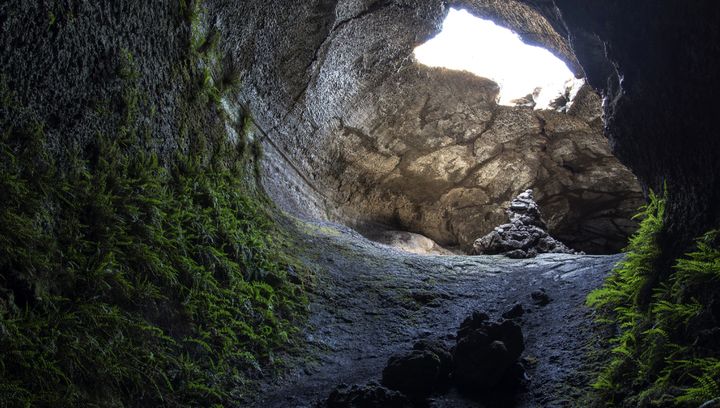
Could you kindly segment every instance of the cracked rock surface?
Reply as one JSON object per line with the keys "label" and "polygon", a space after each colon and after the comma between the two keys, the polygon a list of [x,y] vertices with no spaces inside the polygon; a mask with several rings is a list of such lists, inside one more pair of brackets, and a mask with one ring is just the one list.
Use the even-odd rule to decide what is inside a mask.
{"label": "cracked rock surface", "polygon": [[470,247],[475,238],[486,234],[503,221],[504,213],[501,203],[509,201],[516,192],[533,187],[537,192],[537,199],[547,215],[548,229],[571,246],[590,252],[618,252],[634,228],[631,216],[642,202],[642,192],[633,175],[614,158],[600,128],[600,104],[598,95],[586,89],[568,113],[496,105],[498,89],[494,82],[467,73],[414,65],[395,75],[339,122],[333,149],[336,162],[323,179],[338,186],[335,191],[342,215],[364,233],[378,223],[418,232],[445,246]]}
{"label": "cracked rock surface", "polygon": [[[590,312],[583,304],[588,292],[599,285],[621,255],[603,256],[544,254],[532,259],[515,260],[500,256],[423,256],[405,253],[366,239],[354,231],[335,224],[296,222],[307,245],[305,256],[323,266],[312,297],[310,323],[302,334],[309,345],[303,356],[289,360],[291,368],[286,377],[268,381],[256,395],[258,399],[246,403],[252,407],[312,407],[328,398],[333,389],[342,384],[361,386],[379,380],[389,358],[398,354],[408,354],[419,340],[439,341],[449,345],[455,343],[455,334],[462,321],[474,310],[485,310],[495,319],[518,302],[526,312],[513,320],[521,326],[525,337],[523,360],[532,361],[527,373],[532,377],[528,390],[512,397],[517,407],[568,407],[582,395],[590,379],[581,370],[585,361],[584,351],[593,338]],[[472,402],[452,389],[448,394],[430,396],[430,407],[482,407],[505,406],[506,401]],[[544,306],[536,305],[530,294],[542,287],[553,300]]]}
{"label": "cracked rock surface", "polygon": [[333,121],[333,143],[316,154],[334,158],[332,165],[316,168],[318,182],[336,206],[335,217],[367,234],[373,234],[378,228],[401,229],[421,233],[441,245],[469,249],[474,239],[487,233],[503,221],[504,215],[501,203],[510,200],[515,192],[531,187],[536,189],[538,202],[546,210],[549,231],[579,250],[604,253],[618,251],[636,226],[629,218],[642,203],[642,192],[633,175],[614,158],[599,127],[599,97],[594,92],[584,92],[574,106],[597,106],[595,111],[576,109],[568,113],[496,105],[498,86],[493,82],[467,73],[412,65],[385,81],[375,92]]}
{"label": "cracked rock surface", "polygon": [[[492,18],[522,33],[527,42],[546,45],[580,71],[562,34],[534,9],[516,0],[428,1],[316,1],[299,4],[282,0],[273,10],[294,10],[290,13],[275,12],[251,2],[230,6],[227,0],[210,2],[211,13],[216,11],[228,52],[236,56],[244,78],[240,99],[249,107],[258,126],[265,131],[267,156],[265,186],[277,203],[295,215],[339,221],[366,233],[387,229],[417,232],[444,246],[470,250],[474,239],[489,232],[504,219],[501,204],[518,191],[533,187],[546,213],[550,232],[573,247],[592,253],[612,253],[620,249],[636,225],[629,218],[642,203],[642,192],[633,175],[614,158],[600,128],[601,108],[599,95],[589,89],[577,93],[582,100],[566,113],[496,105],[498,86],[493,82],[467,73],[421,66],[413,59],[413,49],[439,31],[448,6],[465,7],[480,17]],[[239,27],[229,23],[240,20],[249,22]]]}

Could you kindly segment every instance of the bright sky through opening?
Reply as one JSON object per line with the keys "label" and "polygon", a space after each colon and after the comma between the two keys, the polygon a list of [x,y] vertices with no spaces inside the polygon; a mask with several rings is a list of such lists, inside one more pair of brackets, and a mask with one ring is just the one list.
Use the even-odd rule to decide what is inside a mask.
{"label": "bright sky through opening", "polygon": [[500,104],[508,104],[511,100],[523,97],[533,92],[536,87],[542,87],[542,97],[551,98],[564,90],[565,82],[574,78],[567,65],[545,49],[528,45],[522,42],[518,35],[507,29],[496,25],[491,21],[478,18],[463,10],[451,9],[443,25],[443,29],[437,36],[415,49],[415,55],[418,61],[425,65],[468,71],[479,76],[491,79],[501,86]]}

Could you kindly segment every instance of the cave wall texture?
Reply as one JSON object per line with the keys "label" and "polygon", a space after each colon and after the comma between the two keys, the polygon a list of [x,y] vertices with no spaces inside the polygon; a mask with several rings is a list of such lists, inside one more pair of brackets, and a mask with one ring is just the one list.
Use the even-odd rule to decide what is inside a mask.
{"label": "cave wall texture", "polygon": [[[227,41],[239,60],[259,62],[246,72],[242,97],[275,144],[288,155],[297,169],[326,196],[311,202],[333,202],[338,186],[328,181],[327,172],[338,164],[336,143],[348,116],[367,108],[366,97],[378,94],[393,76],[413,66],[411,50],[438,31],[447,7],[464,7],[481,17],[489,17],[519,32],[526,41],[546,46],[603,94],[607,119],[606,132],[616,156],[638,176],[646,189],[661,190],[664,182],[670,191],[668,234],[664,246],[681,250],[702,230],[718,223],[717,159],[718,143],[710,120],[718,105],[713,94],[717,86],[717,7],[713,2],[643,1],[639,2],[603,1],[576,2],[559,0],[487,1],[374,1],[306,2],[301,5],[290,2],[277,2],[273,8],[247,1],[240,6],[229,7],[229,2],[210,2]],[[286,185],[309,192],[296,181]],[[391,160],[379,161],[379,166],[392,166]],[[343,218],[337,210],[328,217]],[[328,211],[317,208],[315,214]]]}
{"label": "cave wall texture", "polygon": [[186,18],[177,2],[101,2],[79,1],[39,2],[17,0],[0,3],[0,72],[9,89],[17,94],[18,103],[30,110],[39,122],[45,123],[45,131],[54,152],[59,155],[70,144],[86,145],[88,140],[115,130],[122,118],[112,116],[109,121],[103,112],[114,112],[121,103],[123,81],[119,74],[124,53],[132,56],[138,72],[139,87],[148,95],[143,111],[138,118],[138,123],[152,133],[154,146],[166,156],[173,148],[180,132],[176,125],[181,114],[178,104],[185,83],[178,76],[181,62],[188,52],[190,35],[189,25],[178,24]]}
{"label": "cave wall texture", "polygon": [[227,96],[237,90],[237,69],[217,48],[219,33],[210,26],[210,17],[198,2],[90,1],[12,1],[0,2],[0,336],[0,406],[209,406],[237,400],[238,387],[258,369],[272,366],[270,354],[297,341],[293,334],[306,315],[304,280],[311,273],[296,257],[294,242],[277,223],[275,210],[259,187],[261,147],[249,119]]}
{"label": "cave wall texture", "polygon": [[720,169],[720,140],[712,119],[720,107],[716,95],[720,82],[717,73],[720,66],[720,25],[720,5],[711,1],[682,2],[678,1],[589,1],[579,5],[574,1],[558,0],[556,4],[562,13],[562,21],[554,20],[568,28],[572,44],[591,84],[605,92],[606,104],[607,132],[616,155],[633,170],[646,187],[661,191],[665,182],[669,192],[666,216],[667,227],[661,237],[661,246],[665,251],[665,262],[675,258],[702,232],[720,225],[719,183]]}
{"label": "cave wall texture", "polygon": [[[241,98],[267,136],[266,147],[271,157],[287,159],[266,161],[266,188],[280,205],[295,214],[334,219],[368,232],[378,228],[406,229],[423,234],[444,245],[468,248],[474,240],[504,221],[503,204],[523,189],[535,187],[553,233],[577,248],[593,252],[617,252],[636,226],[629,219],[641,202],[641,192],[632,175],[612,156],[598,126],[600,111],[587,106],[600,103],[598,98],[585,91],[585,112],[570,115],[534,114],[530,109],[497,107],[495,83],[459,73],[422,67],[411,56],[414,48],[438,32],[449,6],[466,7],[478,15],[497,19],[520,32],[529,43],[545,45],[581,72],[567,41],[551,26],[550,21],[525,4],[512,1],[475,1],[453,4],[429,1],[373,2],[310,2],[299,7],[288,3],[272,8],[246,3],[234,8],[223,2],[208,2],[228,48],[246,68]],[[291,19],[278,11],[288,8],[296,10]],[[246,24],[233,24],[241,18]]]}

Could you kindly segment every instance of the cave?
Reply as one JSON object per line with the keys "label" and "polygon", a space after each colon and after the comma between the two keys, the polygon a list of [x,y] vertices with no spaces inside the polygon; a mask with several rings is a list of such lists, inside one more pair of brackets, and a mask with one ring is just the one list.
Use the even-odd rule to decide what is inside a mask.
{"label": "cave", "polygon": [[[449,247],[463,253],[474,241],[505,221],[504,206],[516,194],[533,187],[551,232],[575,248],[591,253],[615,253],[624,247],[636,224],[630,219],[642,202],[641,187],[632,174],[613,156],[602,132],[602,101],[596,91],[580,83],[563,91],[574,99],[553,109],[514,104],[500,94],[500,87],[495,81],[459,70],[431,67],[419,62],[412,51],[418,44],[417,35],[434,36],[432,31],[401,39],[377,36],[359,47],[351,38],[365,38],[365,31],[395,34],[398,20],[381,20],[382,12],[334,28],[309,67],[309,80],[293,99],[294,109],[303,110],[303,128],[288,129],[291,139],[286,139],[284,129],[260,122],[261,127],[275,129],[267,134],[268,150],[278,150],[278,156],[292,162],[288,167],[272,162],[277,169],[264,184],[276,202],[285,203],[288,211],[310,216],[321,216],[349,225],[369,237],[386,242],[405,230],[431,239],[430,247]],[[292,189],[283,184],[282,178],[295,171],[302,173]],[[316,203],[313,214],[300,202]],[[296,133],[310,132],[312,137],[303,140]],[[397,49],[380,48],[380,44],[397,44]],[[293,153],[306,151],[312,143],[313,155]]]}
{"label": "cave", "polygon": [[[50,2],[11,0],[0,4],[0,406],[453,407],[615,406],[620,407],[711,407],[720,405],[719,333],[720,275],[720,139],[715,128],[720,61],[720,6],[711,1],[433,0],[281,0],[275,1],[190,0],[155,2],[65,0]],[[430,61],[426,51],[443,33],[444,23],[460,17],[481,20],[553,58],[571,76],[554,91],[541,87],[503,94],[518,82]],[[509,246],[490,252],[485,250],[508,236]]]}

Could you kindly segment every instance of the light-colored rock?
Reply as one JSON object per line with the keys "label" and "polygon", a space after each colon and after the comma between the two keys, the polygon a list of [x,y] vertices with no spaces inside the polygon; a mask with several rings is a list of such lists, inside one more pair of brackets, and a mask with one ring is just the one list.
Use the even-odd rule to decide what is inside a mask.
{"label": "light-colored rock", "polygon": [[[634,178],[612,155],[604,136],[579,117],[559,112],[496,105],[497,86],[490,81],[464,73],[416,65],[404,69],[388,78],[377,89],[373,99],[368,98],[347,114],[336,128],[337,159],[323,177],[323,181],[333,186],[340,205],[334,212],[336,218],[361,229],[377,224],[420,232],[442,245],[469,248],[474,239],[488,232],[503,219],[502,203],[511,199],[514,193],[532,187],[538,191],[538,203],[547,208],[548,228],[555,234],[587,251],[612,252],[624,247],[627,227],[604,231],[605,239],[600,246],[596,226],[582,221],[586,219],[629,219],[642,201],[642,194]],[[611,206],[611,213],[599,214],[606,206]]]}
{"label": "light-colored rock", "polygon": [[[359,22],[351,21],[334,34],[332,43],[321,49],[316,81],[311,81],[298,103],[309,109],[295,127],[278,124],[288,136],[279,148],[287,148],[287,157],[300,158],[297,167],[306,171],[311,184],[325,195],[330,218],[364,230],[380,225],[387,229],[402,229],[419,232],[442,245],[469,249],[474,239],[489,232],[503,217],[502,205],[518,191],[534,187],[538,192],[538,203],[547,208],[548,228],[569,243],[582,242],[580,249],[596,252],[614,252],[625,246],[625,228],[606,232],[606,241],[598,247],[596,228],[581,221],[585,219],[629,219],[642,201],[642,194],[633,176],[614,159],[602,134],[584,120],[597,120],[589,108],[594,94],[582,91],[584,108],[576,104],[576,115],[521,107],[498,106],[497,101],[499,88],[495,82],[464,72],[422,66],[409,58],[389,72],[384,64],[394,56],[384,54],[383,41],[393,41],[387,33],[372,34],[373,43],[346,50],[336,47],[335,42],[349,41],[361,32]],[[595,191],[600,197],[586,198],[584,191]],[[396,18],[394,14],[380,13],[384,19]],[[609,204],[612,213],[599,214]],[[377,24],[390,24],[388,20],[378,20]]]}
{"label": "light-colored rock", "polygon": [[467,176],[468,171],[474,162],[473,157],[465,146],[451,146],[420,157],[412,161],[407,167],[407,171],[411,176],[425,179],[432,182],[451,183],[457,183]]}
{"label": "light-colored rock", "polygon": [[544,123],[544,128],[545,132],[557,134],[559,133],[576,132],[590,132],[591,130],[590,125],[580,118],[564,113],[551,110],[538,110],[534,112]]}
{"label": "light-colored rock", "polygon": [[373,240],[387,245],[403,251],[423,255],[453,255],[454,253],[440,246],[432,240],[420,234],[403,231],[385,231],[368,237]]}

